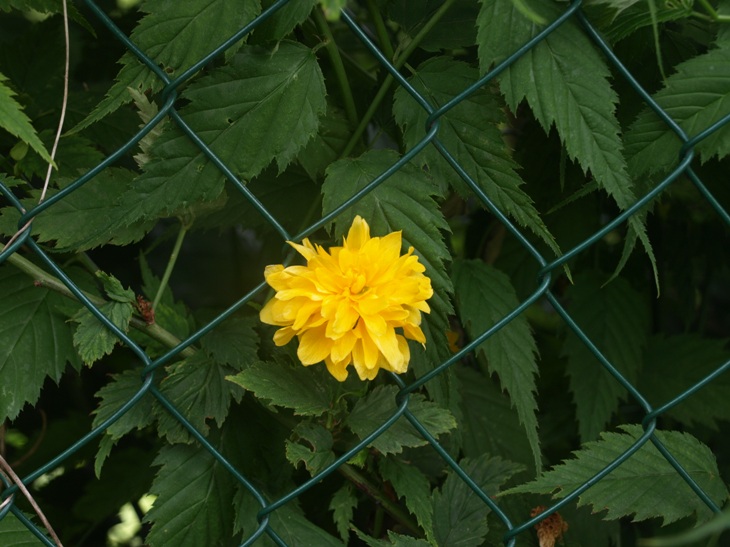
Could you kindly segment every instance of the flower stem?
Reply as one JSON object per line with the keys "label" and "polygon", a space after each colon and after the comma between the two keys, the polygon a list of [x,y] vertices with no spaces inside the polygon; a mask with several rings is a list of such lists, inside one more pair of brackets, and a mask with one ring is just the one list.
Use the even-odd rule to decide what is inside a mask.
{"label": "flower stem", "polygon": [[161,280],[160,285],[152,303],[153,312],[156,309],[168,284],[170,278],[179,254],[183,242],[189,227],[183,222],[181,223],[180,229],[168,261],[165,271]]}
{"label": "flower stem", "polygon": [[[349,155],[352,151],[361,137],[386,95],[394,79],[389,73],[383,81],[368,109],[355,130],[340,156],[345,157]],[[400,69],[405,64],[409,57],[436,23],[437,23],[456,0],[446,0],[410,42],[394,62],[393,64],[396,69]]]}
{"label": "flower stem", "polygon": [[[32,278],[37,286],[46,288],[70,298],[76,300],[75,295],[69,290],[67,286],[58,279],[27,259],[15,253],[9,256],[7,261]],[[149,325],[139,317],[132,317],[130,321],[131,326],[144,333],[168,347],[172,348],[180,344],[181,340],[162,327],[155,323]],[[100,297],[81,291],[97,308],[107,302]],[[196,350],[189,346],[179,354],[184,357],[189,357],[195,354]],[[4,249],[4,245],[0,244],[0,252]]]}
{"label": "flower stem", "polygon": [[346,114],[351,127],[355,127],[357,123],[358,117],[353,95],[340,53],[329,26],[323,14],[320,9],[313,10],[315,23],[325,38],[325,46],[331,61],[342,95]]}
{"label": "flower stem", "polygon": [[394,502],[379,489],[353,466],[349,464],[343,464],[338,468],[338,472],[376,502],[385,511],[391,515],[398,523],[407,528],[409,532],[417,537],[423,537],[423,533],[407,512],[398,504]]}

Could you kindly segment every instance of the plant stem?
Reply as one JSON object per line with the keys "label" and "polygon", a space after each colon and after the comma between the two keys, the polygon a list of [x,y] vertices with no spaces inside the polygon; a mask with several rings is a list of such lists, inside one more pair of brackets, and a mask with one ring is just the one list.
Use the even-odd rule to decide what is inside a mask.
{"label": "plant stem", "polygon": [[320,9],[313,10],[315,23],[325,38],[325,47],[329,55],[343,98],[346,115],[350,123],[351,127],[355,127],[357,123],[358,117],[353,95],[340,53],[329,26],[325,18]]}
{"label": "plant stem", "polygon": [[[347,157],[356,145],[387,93],[394,79],[392,75],[388,74],[384,80],[365,114],[341,154],[341,157]],[[400,54],[393,64],[396,69],[400,69],[405,64],[409,57],[418,46],[427,34],[453,4],[455,0],[446,0]]]}
{"label": "plant stem", "polygon": [[341,474],[358,488],[370,497],[411,533],[418,537],[423,537],[423,533],[407,512],[398,504],[394,502],[388,497],[353,466],[349,464],[343,464],[337,470]]}
{"label": "plant stem", "polygon": [[179,254],[183,242],[189,227],[183,222],[181,223],[180,229],[169,258],[165,271],[161,280],[160,285],[153,301],[152,306],[153,311],[156,309],[167,286]]}
{"label": "plant stem", "polygon": [[[37,286],[47,288],[72,299],[77,300],[75,296],[66,285],[57,278],[25,258],[15,253],[8,257],[8,262],[33,279]],[[131,326],[144,333],[168,347],[173,348],[182,341],[159,325],[155,323],[149,325],[139,317],[132,317],[130,321]],[[99,307],[107,302],[103,298],[81,291],[95,306]],[[191,347],[187,347],[179,354],[184,357],[189,357],[194,355],[196,351]],[[0,244],[0,252],[4,249],[4,245]]]}
{"label": "plant stem", "polygon": [[708,12],[712,20],[719,23],[726,23],[730,22],[730,15],[720,15],[710,3],[708,0],[699,0],[699,4]]}
{"label": "plant stem", "polygon": [[78,252],[74,257],[89,273],[93,274],[100,269],[99,267],[91,258],[86,252]]}
{"label": "plant stem", "polygon": [[373,21],[380,43],[381,49],[389,60],[394,60],[394,51],[388,35],[382,15],[376,4],[375,0],[367,0],[367,6]]}

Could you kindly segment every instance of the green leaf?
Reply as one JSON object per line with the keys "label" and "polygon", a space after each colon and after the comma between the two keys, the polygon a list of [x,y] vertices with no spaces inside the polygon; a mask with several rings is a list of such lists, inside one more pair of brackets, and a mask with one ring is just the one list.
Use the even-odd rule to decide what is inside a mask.
{"label": "green leaf", "polygon": [[37,547],[39,543],[38,538],[12,513],[8,513],[0,522],[0,544],[4,547]]}
{"label": "green leaf", "polygon": [[0,311],[0,421],[6,419],[14,420],[26,403],[33,404],[37,401],[46,377],[58,383],[68,362],[77,368],[80,360],[73,347],[71,330],[63,313],[64,298],[44,288],[36,287],[31,278],[12,267],[0,268],[0,292],[3,296]]}
{"label": "green leaf", "polygon": [[[395,399],[399,389],[395,386],[378,386],[365,397],[357,401],[345,423],[360,439],[364,439],[384,423],[396,412]],[[408,409],[434,438],[455,428],[457,423],[450,412],[429,401],[419,394],[411,394],[409,398]],[[398,420],[373,441],[369,445],[383,454],[396,454],[401,452],[404,447],[418,447],[428,443],[403,415]]]}
{"label": "green leaf", "polygon": [[354,515],[354,510],[357,506],[358,502],[351,483],[346,483],[334,493],[330,502],[329,508],[333,513],[333,519],[338,532],[343,541],[347,542]]}
{"label": "green leaf", "polygon": [[152,546],[175,545],[181,547],[198,547],[204,545],[229,545],[233,534],[233,497],[235,482],[229,473],[205,448],[193,445],[164,446],[153,463],[160,468],[150,490],[158,498],[143,520],[152,524],[147,540]]}
{"label": "green leaf", "polygon": [[[152,222],[138,222],[126,226],[123,221],[130,210],[118,206],[118,200],[125,192],[134,175],[131,171],[120,168],[107,168],[90,181],[38,215],[33,222],[33,232],[41,243],[54,241],[56,251],[84,251],[107,244],[123,245],[140,240],[152,226]],[[1,220],[17,227],[19,212],[13,207],[2,208]],[[33,191],[31,199],[23,200],[23,204],[28,210],[38,202],[39,192]],[[58,191],[49,189],[48,196],[53,196]]]}
{"label": "green leaf", "polygon": [[[488,373],[498,375],[502,386],[509,394],[520,421],[527,434],[536,469],[541,469],[541,457],[539,441],[537,433],[536,402],[537,347],[525,315],[520,315],[494,334],[478,347],[478,351],[486,361]],[[505,317],[520,304],[508,277],[498,270],[479,261],[459,261],[454,263],[453,274],[459,315],[471,338],[476,338]]]}
{"label": "green leaf", "polygon": [[591,2],[587,10],[590,19],[601,29],[603,37],[611,43],[616,43],[642,28],[669,21],[685,19],[692,14],[692,2],[657,2],[652,10],[648,2],[643,2],[639,0],[619,1],[599,1]]}
{"label": "green leaf", "polygon": [[[168,376],[162,381],[160,390],[181,414],[203,435],[207,435],[209,430],[208,420],[214,420],[220,428],[227,415],[231,400],[233,387],[225,378],[233,369],[212,359],[203,351],[198,351],[195,355],[168,367]],[[169,443],[192,442],[190,434],[179,421],[162,406],[155,406],[155,414],[158,420],[158,429],[160,436],[165,436]]]}
{"label": "green leaf", "polygon": [[230,365],[237,371],[243,370],[248,365],[257,360],[258,343],[259,337],[255,330],[258,321],[251,317],[234,316],[226,320],[204,336],[201,340],[201,346],[218,362]]}
{"label": "green leaf", "polygon": [[[649,309],[645,299],[622,278],[617,278],[606,285],[607,277],[596,272],[587,272],[577,278],[566,294],[568,312],[584,333],[622,375],[632,383],[636,382],[641,365],[650,327]],[[566,338],[563,350],[568,359],[567,370],[576,405],[581,439],[586,440],[596,439],[627,394],[625,389],[602,367],[588,347],[571,331]]]}
{"label": "green leaf", "polygon": [[[107,428],[100,442],[100,446],[96,455],[94,467],[96,476],[100,476],[104,464],[116,442],[125,435],[135,429],[143,429],[151,425],[155,420],[153,410],[154,399],[148,394],[144,394],[133,406]],[[101,388],[95,395],[100,401],[97,408],[92,412],[95,414],[92,426],[97,427],[111,417],[120,409],[137,395],[144,383],[139,370],[127,370],[119,374],[112,375],[110,382]]]}
{"label": "green leaf", "polygon": [[[323,77],[312,50],[294,42],[282,42],[272,51],[248,45],[225,66],[192,84],[182,95],[191,103],[180,109],[180,115],[210,149],[238,176],[246,180],[259,174],[274,160],[281,171],[317,131],[319,115],[325,110],[325,91]],[[223,174],[177,126],[171,124],[153,144],[145,171],[133,184],[122,204],[127,207],[135,206],[128,221],[174,214],[178,209],[199,201],[212,201],[221,194],[225,178]]]}
{"label": "green leaf", "polygon": [[322,529],[317,526],[300,514],[295,512],[287,507],[282,507],[271,514],[270,524],[282,540],[288,545],[308,545],[320,547],[344,547],[343,543]]}
{"label": "green leaf", "polygon": [[[73,342],[81,358],[86,365],[90,366],[104,356],[110,354],[119,340],[116,335],[111,331],[87,309],[83,308],[71,319],[78,324],[73,336]],[[130,320],[133,314],[134,307],[128,303],[108,302],[98,307],[99,311],[124,332],[128,330]]]}
{"label": "green leaf", "polygon": [[326,167],[339,158],[351,135],[351,131],[345,113],[334,105],[328,104],[326,114],[321,119],[320,129],[317,133],[299,153],[297,159],[309,176],[314,180],[324,174]]}
{"label": "green leaf", "polygon": [[712,519],[699,526],[674,535],[654,538],[646,538],[639,540],[638,547],[684,547],[688,545],[696,544],[701,541],[707,541],[705,544],[710,545],[717,541],[718,535],[730,528],[730,511],[726,508],[720,513],[714,515]]}
{"label": "green leaf", "polygon": [[133,303],[136,301],[134,292],[129,289],[124,289],[120,281],[113,276],[102,271],[98,270],[95,274],[101,281],[106,294],[112,301],[123,303]]}
{"label": "green leaf", "polygon": [[13,98],[16,94],[4,82],[8,81],[7,77],[0,73],[0,127],[26,143],[42,157],[47,164],[53,162],[48,152],[33,127],[29,118],[24,113],[20,104]]}
{"label": "green leaf", "polygon": [[312,477],[323,470],[335,460],[335,456],[332,450],[333,444],[332,434],[320,424],[305,422],[299,422],[292,432],[293,439],[286,440],[286,458],[296,468],[302,462]]}
{"label": "green leaf", "polygon": [[[705,339],[693,333],[673,336],[656,335],[650,338],[644,354],[644,366],[639,377],[638,388],[655,409],[670,401],[730,360],[730,353],[726,348],[727,340]],[[717,430],[717,420],[726,420],[730,418],[724,410],[730,385],[730,377],[724,373],[705,386],[698,392],[667,411],[667,415],[690,427],[700,424]]]}
{"label": "green leaf", "polygon": [[[317,0],[301,0],[297,2],[290,2],[281,7],[271,16],[262,23],[256,27],[251,40],[252,43],[264,43],[268,41],[280,41],[307,19],[314,6],[317,4]],[[262,0],[262,11],[274,4],[274,0]]]}
{"label": "green leaf", "polygon": [[[96,393],[96,398],[100,399],[98,407],[94,412],[93,427],[97,427],[108,419],[139,392],[143,385],[144,381],[141,377],[139,370],[127,370],[119,374],[112,375],[111,380]],[[154,398],[146,393],[142,398],[116,421],[105,430],[105,434],[115,441],[134,429],[142,429],[154,423],[152,408]]]}
{"label": "green leaf", "polygon": [[433,545],[426,541],[409,536],[401,535],[389,530],[387,531],[388,541],[375,539],[366,535],[358,529],[354,529],[357,535],[368,547],[429,547]]}
{"label": "green leaf", "polygon": [[[72,320],[78,324],[73,336],[73,342],[82,360],[89,366],[106,355],[110,354],[119,340],[116,335],[110,330],[85,307],[75,314]],[[97,271],[96,276],[101,279],[106,293],[111,300],[98,307],[99,311],[104,315],[116,326],[124,332],[127,332],[134,309],[135,296],[132,290],[122,288],[121,284],[116,278],[101,271]]]}
{"label": "green leaf", "polygon": [[[0,4],[0,12],[8,12],[14,9],[25,12],[31,11],[36,11],[42,14],[59,14],[63,12],[63,7],[62,3],[55,0],[3,0]],[[73,2],[67,2],[66,8],[70,19],[80,24],[92,34],[94,34],[94,29],[83,16],[79,13],[77,8]]]}
{"label": "green leaf", "polygon": [[435,542],[433,528],[433,508],[431,502],[431,488],[428,478],[414,465],[398,459],[388,457],[379,459],[379,469],[383,480],[390,482],[399,499],[404,498],[406,506],[410,512],[414,515],[429,541],[433,544]]}
{"label": "green leaf", "polygon": [[[730,62],[730,48],[719,48],[693,58],[677,66],[676,72],[665,81],[665,87],[652,96],[659,105],[684,131],[691,138],[730,113],[730,75],[724,69]],[[673,131],[649,108],[645,108],[625,134],[626,153],[631,174],[637,178],[648,173],[666,173],[680,162],[679,154],[682,143]],[[714,156],[722,158],[730,154],[730,128],[726,125],[698,143],[695,148],[703,164]]]}
{"label": "green leaf", "polygon": [[[450,470],[442,488],[433,495],[434,534],[437,545],[447,545],[451,547],[475,547],[481,545],[488,531],[486,516],[491,510],[454,471]],[[494,496],[498,491],[500,486],[516,473],[522,470],[522,466],[494,457],[485,456],[474,460],[465,459],[460,462],[460,466],[487,496]]]}
{"label": "green leaf", "polygon": [[[498,124],[505,122],[502,106],[488,89],[482,88],[459,103],[440,119],[438,139],[500,210],[510,215],[520,226],[528,228],[559,255],[561,250],[543,222],[530,197],[520,188],[524,183],[516,171],[519,167],[514,161],[506,147]],[[445,104],[478,79],[478,72],[465,64],[446,57],[438,57],[422,63],[408,82],[436,108]],[[404,132],[404,142],[411,149],[423,139],[428,115],[403,88],[398,88],[394,98],[394,116]],[[429,145],[415,160],[427,166],[434,179],[440,183],[447,183],[457,189],[461,195],[468,196],[471,191],[435,147]]]}
{"label": "green leaf", "polygon": [[306,368],[302,366],[292,366],[274,361],[256,363],[234,376],[228,376],[226,379],[254,393],[256,397],[267,401],[272,405],[292,409],[295,414],[305,416],[319,416],[328,411],[334,401],[334,379],[327,375],[323,367],[316,367]]}
{"label": "green leaf", "polygon": [[8,188],[13,188],[19,186],[23,186],[27,184],[27,182],[21,179],[8,175],[4,173],[0,173],[0,181]]}
{"label": "green leaf", "polygon": [[[595,512],[606,511],[604,519],[612,520],[628,516],[635,522],[653,518],[662,518],[664,525],[692,515],[703,521],[713,514],[651,442],[647,442],[625,462],[579,496],[579,506],[592,505]],[[620,426],[622,433],[602,433],[600,440],[586,443],[574,453],[576,457],[555,467],[534,481],[511,489],[503,493],[552,493],[554,499],[563,498],[590,479],[626,451],[644,433],[640,425]],[[728,497],[728,491],[720,478],[715,458],[709,448],[687,433],[672,431],[656,431],[656,437],[716,504],[721,505]]]}
{"label": "green leaf", "polygon": [[[146,14],[134,28],[130,37],[137,47],[152,59],[155,64],[162,67],[172,80],[220,45],[223,39],[232,35],[260,13],[260,4],[258,0],[245,1],[241,5],[223,0],[190,0],[183,3],[171,3],[165,0],[149,0],[141,5],[141,10]],[[127,90],[131,88],[144,93],[150,91],[154,93],[162,89],[164,83],[131,53],[126,53],[121,60],[122,68],[104,100],[81,122],[72,131],[77,132],[98,121],[133,99]]]}
{"label": "green leaf", "polygon": [[524,465],[534,477],[537,473],[530,443],[525,428],[520,424],[518,415],[513,407],[508,395],[501,391],[496,382],[480,372],[461,366],[458,370],[458,376],[461,381],[463,420],[463,452],[466,457],[474,458],[486,453],[501,457]]}
{"label": "green leaf", "polygon": [[[631,180],[628,175],[619,136],[620,128],[614,113],[618,99],[609,82],[610,73],[604,59],[598,54],[588,38],[573,20],[568,20],[509,67],[500,78],[500,87],[513,113],[524,98],[547,133],[554,124],[570,158],[578,161],[585,172],[590,171],[597,183],[611,195],[623,210],[634,202]],[[478,41],[481,72],[485,74],[494,62],[501,61],[542,29],[519,13],[511,0],[484,0],[478,20]],[[534,6],[535,10],[549,21],[559,16],[561,7],[546,2]]]}
{"label": "green leaf", "polygon": [[[152,120],[159,112],[157,104],[153,101],[150,101],[146,95],[137,89],[128,88],[128,91],[132,97],[139,116],[142,122],[141,128]],[[161,134],[168,119],[164,119],[155,126],[139,141],[138,145],[140,149],[139,153],[133,156],[139,168],[143,168],[150,160],[149,152],[153,143]]]}

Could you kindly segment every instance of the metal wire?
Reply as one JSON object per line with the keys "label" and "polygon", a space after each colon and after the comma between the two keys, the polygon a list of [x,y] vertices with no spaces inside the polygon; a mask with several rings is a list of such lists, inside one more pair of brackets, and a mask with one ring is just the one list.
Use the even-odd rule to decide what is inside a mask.
{"label": "metal wire", "polygon": [[[26,484],[51,471],[106,430],[148,394],[154,397],[255,499],[260,506],[257,529],[241,545],[252,545],[264,533],[280,545],[286,545],[269,523],[272,513],[299,496],[336,470],[388,429],[401,417],[405,417],[453,470],[498,517],[507,529],[503,542],[514,546],[516,537],[575,499],[627,460],[645,444],[651,442],[706,505],[715,512],[720,510],[654,435],[658,418],[725,372],[730,366],[730,361],[658,408],[653,408],[639,391],[601,352],[562,306],[551,290],[551,274],[639,212],[681,176],[687,176],[726,225],[730,225],[730,216],[706,187],[691,166],[696,145],[722,127],[730,124],[730,115],[695,135],[686,135],[677,124],[651,97],[624,66],[581,11],[581,0],[573,1],[561,16],[477,81],[440,107],[433,105],[413,88],[358,24],[355,16],[345,10],[342,14],[343,21],[399,85],[409,93],[428,115],[423,139],[388,169],[329,213],[292,236],[254,194],[187,124],[176,109],[177,89],[203,67],[221,55],[290,0],[279,0],[230,37],[221,37],[221,44],[172,81],[150,56],[130,40],[92,0],[85,2],[104,27],[158,77],[163,86],[160,111],[131,139],[102,162],[40,205],[25,211],[10,189],[0,181],[0,193],[21,212],[19,227],[67,197],[126,154],[164,118],[170,117],[284,240],[300,240],[316,231],[382,184],[427,146],[434,146],[464,181],[474,195],[509,231],[539,264],[540,272],[533,293],[502,319],[431,371],[409,384],[392,374],[393,382],[400,388],[394,413],[369,435],[312,478],[278,499],[270,500],[254,485],[255,477],[247,477],[223,456],[157,388],[153,382],[156,369],[171,362],[183,351],[224,321],[267,288],[264,282],[162,356],[154,359],[106,317],[47,253],[29,237],[30,229],[0,253],[0,264],[23,246],[45,264],[94,316],[109,329],[140,359],[140,388],[120,409],[67,449],[23,479]],[[451,109],[480,89],[570,19],[576,19],[616,71],[677,136],[683,145],[676,165],[671,172],[650,191],[600,229],[555,260],[548,261],[536,250],[522,233],[487,196],[439,138],[440,118]],[[623,386],[644,412],[644,434],[623,453],[592,478],[536,517],[518,524],[514,524],[498,502],[486,495],[409,409],[409,395],[443,373],[524,312],[530,305],[543,298],[548,300],[565,323],[580,339],[616,381]],[[10,511],[46,545],[52,545],[41,530],[18,510],[11,500],[0,509],[0,520]],[[18,488],[6,482],[2,499],[13,498]]]}

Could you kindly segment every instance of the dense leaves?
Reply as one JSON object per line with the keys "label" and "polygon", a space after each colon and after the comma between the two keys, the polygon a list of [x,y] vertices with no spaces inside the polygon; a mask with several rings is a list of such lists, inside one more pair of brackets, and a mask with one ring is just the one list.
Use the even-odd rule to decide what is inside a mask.
{"label": "dense leaves", "polygon": [[[636,382],[642,362],[642,353],[646,344],[649,327],[649,316],[645,300],[627,283],[620,279],[605,285],[606,277],[594,272],[589,272],[576,279],[576,283],[567,294],[570,299],[568,310],[582,332],[609,363],[613,367],[630,382]],[[570,377],[570,386],[578,409],[579,429],[582,439],[587,440],[595,439],[616,410],[620,401],[627,397],[626,391],[608,369],[599,362],[593,350],[572,330],[566,340],[564,351],[568,358],[567,370]]]}
{"label": "dense leaves", "polygon": [[[298,44],[283,41],[273,51],[257,47],[246,47],[232,59],[228,65],[197,81],[185,91],[184,98],[191,102],[180,110],[180,117],[205,145],[232,170],[233,174],[247,180],[258,174],[274,160],[281,171],[316,132],[319,116],[325,109],[325,93],[321,73],[311,50]],[[139,219],[171,214],[199,200],[210,201],[218,197],[223,188],[224,175],[193,140],[176,126],[170,124],[150,149],[151,160],[145,165],[145,172],[120,199],[120,205],[129,211],[127,224]]]}
{"label": "dense leaves", "polygon": [[[502,139],[497,124],[505,122],[499,103],[494,95],[485,89],[481,89],[461,101],[439,118],[438,141],[499,210],[508,213],[522,226],[528,228],[550,246],[554,252],[559,253],[556,242],[545,226],[531,199],[520,187],[524,184],[517,172],[518,166],[511,157]],[[417,73],[409,82],[436,108],[444,105],[479,78],[477,71],[467,65],[446,57],[439,57],[427,61],[418,67]],[[402,87],[395,94],[394,114],[397,121],[404,129],[404,139],[411,149],[424,138],[427,127],[428,112],[418,106]],[[459,174],[436,147],[430,146],[417,158],[426,165],[436,181],[453,185],[463,196],[471,193]]]}
{"label": "dense leaves", "polygon": [[[682,2],[587,0],[581,4],[524,0],[214,0],[69,3],[71,55],[67,117],[48,187],[42,189],[59,118],[64,81],[62,3],[49,0],[8,0],[0,2],[0,226],[6,246],[25,214],[37,207],[27,239],[0,258],[0,455],[23,477],[66,545],[107,545],[120,508],[140,516],[141,526],[124,544],[185,545],[272,545],[473,546],[500,544],[538,510],[592,484],[559,509],[570,545],[631,545],[669,523],[677,532],[707,518],[727,501],[729,349],[728,175],[730,133],[728,1]],[[399,324],[394,333],[408,337],[408,368],[398,375],[379,362],[374,380],[333,380],[323,362],[301,365],[299,339],[259,319],[275,291],[281,305],[276,317],[317,328],[308,348],[330,347],[320,299],[339,303],[331,325],[343,323],[353,300],[363,307],[342,339],[355,344],[364,322],[379,352],[387,342],[381,325]],[[297,273],[310,253],[292,250],[305,238],[327,250],[339,246],[357,214],[368,223],[373,238],[402,233],[401,255],[411,250],[431,282],[433,296],[415,301],[405,283],[378,295],[372,272],[387,279],[397,269],[374,252],[361,262],[332,251],[338,267],[281,283],[271,274],[280,264]],[[18,495],[0,521],[0,545],[29,545],[38,539],[16,516],[18,510],[38,521]],[[679,173],[654,201],[606,231],[605,227],[670,175],[691,151],[693,174]],[[534,544],[533,526],[523,526],[515,545]],[[71,283],[93,298],[92,310],[75,300]],[[649,426],[657,430],[642,446],[635,445]],[[595,476],[624,457],[616,469],[596,481]]]}
{"label": "dense leaves", "polygon": [[[527,435],[533,454],[535,469],[540,470],[542,465],[537,431],[535,385],[537,347],[525,317],[517,317],[501,329],[496,331],[480,345],[478,350],[484,359],[488,372],[497,374],[504,390],[508,392]],[[470,336],[475,339],[494,327],[520,304],[507,276],[495,269],[475,261],[463,261],[454,264],[454,276],[459,314]]]}
{"label": "dense leaves", "polygon": [[[222,0],[194,0],[181,5],[172,4],[163,0],[154,0],[144,4],[142,8],[146,13],[129,37],[145,53],[155,66],[161,66],[169,79],[177,77],[257,15],[261,6],[258,1],[244,3],[240,5]],[[106,97],[83,122],[76,127],[77,131],[103,118],[124,104],[133,101],[128,88],[144,92],[150,89],[157,91],[163,87],[163,81],[130,52],[121,59],[122,68]],[[215,28],[217,32],[209,32],[209,28]]]}

